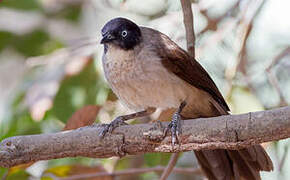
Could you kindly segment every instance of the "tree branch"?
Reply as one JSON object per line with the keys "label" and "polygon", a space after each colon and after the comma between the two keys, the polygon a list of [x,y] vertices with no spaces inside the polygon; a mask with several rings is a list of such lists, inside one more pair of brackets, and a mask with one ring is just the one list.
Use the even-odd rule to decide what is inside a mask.
{"label": "tree branch", "polygon": [[108,135],[103,139],[100,139],[98,135],[101,129],[102,125],[95,125],[81,128],[74,130],[60,132],[56,133],[13,137],[3,140],[0,145],[0,166],[5,167],[10,167],[16,165],[33,161],[53,159],[67,157],[72,157],[81,156],[97,158],[105,158],[115,156],[121,156],[138,154],[150,152],[180,152],[205,149],[238,149],[265,142],[283,139],[290,137],[290,106],[272,110],[256,112],[238,115],[231,115],[208,118],[203,118],[183,121],[182,128],[182,133],[180,136],[180,146],[175,145],[174,150],[171,145],[171,138],[169,133],[164,139],[163,132],[169,122],[159,123],[129,125],[116,128],[112,134]]}
{"label": "tree branch", "polygon": [[173,153],[171,156],[171,158],[167,166],[164,170],[161,176],[160,180],[166,180],[174,168],[177,162],[179,155],[179,153]]}
{"label": "tree branch", "polygon": [[190,56],[195,57],[195,37],[193,21],[193,14],[190,0],[180,0],[182,6],[183,18],[184,23],[186,32],[187,50]]}

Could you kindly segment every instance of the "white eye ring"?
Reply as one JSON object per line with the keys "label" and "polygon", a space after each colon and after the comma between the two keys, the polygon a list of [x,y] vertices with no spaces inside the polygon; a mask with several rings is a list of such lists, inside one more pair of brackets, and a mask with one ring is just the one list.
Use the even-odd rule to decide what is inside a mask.
{"label": "white eye ring", "polygon": [[121,35],[124,37],[126,37],[128,33],[127,32],[125,29],[124,31],[122,31]]}
{"label": "white eye ring", "polygon": [[110,34],[108,34],[107,37],[108,39],[112,39],[114,37]]}

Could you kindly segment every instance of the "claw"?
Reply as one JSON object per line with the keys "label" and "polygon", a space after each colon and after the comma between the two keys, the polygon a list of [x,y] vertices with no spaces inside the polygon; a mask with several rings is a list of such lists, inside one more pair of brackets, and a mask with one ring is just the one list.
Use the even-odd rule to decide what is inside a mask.
{"label": "claw", "polygon": [[122,116],[120,116],[118,117],[111,122],[110,124],[106,124],[102,131],[99,134],[99,135],[102,139],[107,133],[112,133],[112,132],[114,129],[123,125],[128,125],[128,124],[124,122],[124,120]]}
{"label": "claw", "polygon": [[176,144],[179,144],[179,137],[182,132],[181,131],[181,123],[180,125],[181,118],[181,114],[180,116],[179,112],[177,112],[173,115],[171,123],[168,126],[165,131],[167,133],[170,128],[171,132],[171,136],[172,146],[173,149]]}

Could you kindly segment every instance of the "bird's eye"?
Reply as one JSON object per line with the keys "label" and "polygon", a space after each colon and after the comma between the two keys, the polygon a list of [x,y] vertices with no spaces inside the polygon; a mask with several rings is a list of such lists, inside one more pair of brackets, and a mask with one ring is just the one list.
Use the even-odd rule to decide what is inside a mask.
{"label": "bird's eye", "polygon": [[127,31],[125,29],[124,31],[122,31],[121,35],[123,36],[121,37],[126,37],[127,35]]}
{"label": "bird's eye", "polygon": [[108,39],[112,39],[114,37],[110,34],[108,34],[107,37]]}

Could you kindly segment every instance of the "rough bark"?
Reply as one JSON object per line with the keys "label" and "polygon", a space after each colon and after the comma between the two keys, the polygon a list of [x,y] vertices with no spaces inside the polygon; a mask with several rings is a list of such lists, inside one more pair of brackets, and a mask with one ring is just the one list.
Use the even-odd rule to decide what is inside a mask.
{"label": "rough bark", "polygon": [[278,140],[290,137],[290,106],[272,110],[256,112],[238,115],[232,115],[183,121],[182,126],[182,133],[179,140],[181,144],[172,148],[169,133],[164,139],[163,134],[164,127],[169,123],[162,123],[142,124],[123,126],[115,129],[112,135],[107,135],[104,139],[100,139],[98,135],[102,126],[100,125],[89,126],[75,130],[65,131],[56,133],[11,137],[3,140],[0,145],[0,166],[5,167],[10,167],[16,165],[33,161],[53,159],[57,158],[81,156],[97,158],[103,158],[117,156],[131,155],[150,152],[179,152],[206,149],[216,149],[220,148],[229,149],[238,149],[264,142]]}

